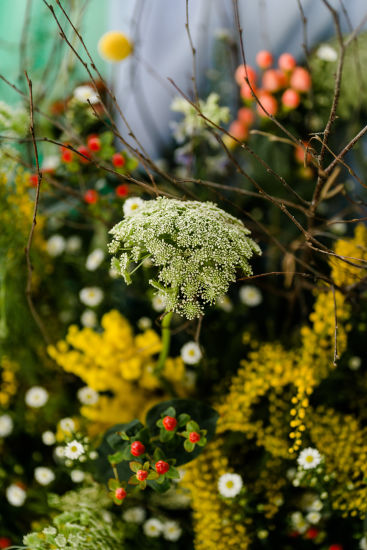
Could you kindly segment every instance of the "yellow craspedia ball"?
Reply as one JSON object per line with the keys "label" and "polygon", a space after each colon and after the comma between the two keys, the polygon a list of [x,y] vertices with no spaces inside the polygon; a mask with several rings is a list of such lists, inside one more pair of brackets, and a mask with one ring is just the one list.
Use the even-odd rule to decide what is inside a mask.
{"label": "yellow craspedia ball", "polygon": [[126,58],[132,52],[133,48],[132,44],[129,40],[125,34],[119,31],[109,31],[103,35],[100,39],[98,43],[98,50],[101,56],[108,61],[117,62],[122,60]]}

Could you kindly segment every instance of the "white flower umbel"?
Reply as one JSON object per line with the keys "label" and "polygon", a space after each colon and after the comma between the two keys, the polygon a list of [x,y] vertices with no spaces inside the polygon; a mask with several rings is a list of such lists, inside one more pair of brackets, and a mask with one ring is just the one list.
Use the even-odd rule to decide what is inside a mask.
{"label": "white flower umbel", "polygon": [[327,44],[321,44],[317,50],[316,52],[316,56],[320,59],[329,62],[334,62],[336,61],[338,57],[338,53],[337,52],[334,48]]}
{"label": "white flower umbel", "polygon": [[312,511],[307,514],[306,519],[309,523],[313,524],[317,524],[321,520],[321,516],[322,517],[320,513],[316,511]]}
{"label": "white flower umbel", "polygon": [[97,315],[94,311],[90,309],[86,309],[82,314],[80,318],[81,324],[85,327],[92,328],[96,326],[98,321]]}
{"label": "white flower umbel", "polygon": [[12,419],[9,414],[5,414],[0,416],[0,437],[6,437],[12,433],[14,424]]}
{"label": "white flower umbel", "polygon": [[144,523],[143,528],[144,534],[149,537],[159,537],[161,534],[163,530],[163,525],[161,521],[155,518],[150,518]]}
{"label": "white flower umbel", "polygon": [[202,357],[202,353],[198,344],[193,341],[185,343],[180,352],[181,357],[185,364],[194,365],[200,361]]}
{"label": "white flower umbel", "polygon": [[176,312],[189,319],[203,315],[205,304],[213,304],[218,297],[226,293],[231,282],[235,281],[239,270],[246,275],[253,274],[248,260],[255,254],[262,253],[257,244],[248,236],[250,232],[240,220],[230,215],[211,202],[183,201],[159,197],[159,199],[144,201],[133,215],[128,215],[111,230],[113,238],[108,250],[115,256],[111,264],[118,269],[128,285],[131,283],[131,274],[149,256],[152,262],[150,283],[166,301],[165,307],[167,311]]}
{"label": "white flower umbel", "polygon": [[68,253],[75,253],[79,251],[81,247],[82,243],[82,239],[77,235],[73,235],[66,240],[66,244],[65,249]]}
{"label": "white flower umbel", "polygon": [[98,287],[85,287],[79,292],[80,301],[89,307],[93,307],[98,306],[102,302],[104,295],[103,291]]}
{"label": "white flower umbel", "polygon": [[297,460],[299,466],[306,470],[316,468],[321,462],[322,458],[318,450],[310,447],[309,448],[303,449],[300,454]]}
{"label": "white flower umbel", "polygon": [[362,362],[361,358],[358,356],[354,356],[349,359],[348,365],[351,370],[356,370],[360,369]]}
{"label": "white flower umbel", "polygon": [[93,405],[97,403],[99,398],[99,394],[94,389],[87,386],[83,386],[85,387],[80,388],[77,393],[77,396],[80,402],[84,405]]}
{"label": "white flower umbel", "polygon": [[34,472],[34,476],[37,482],[42,485],[45,486],[50,484],[55,479],[55,475],[53,471],[50,469],[46,467],[37,467]]}
{"label": "white flower umbel", "polygon": [[98,248],[94,250],[87,256],[86,263],[86,269],[89,271],[94,271],[100,266],[103,261],[105,257],[105,252],[101,249]]}
{"label": "white flower umbel", "polygon": [[58,235],[54,235],[48,239],[46,245],[46,249],[49,255],[53,257],[55,257],[59,256],[63,253],[65,249],[66,243],[65,238],[60,235],[56,234]]}
{"label": "white flower umbel", "polygon": [[242,477],[238,474],[225,473],[221,476],[218,481],[218,488],[219,492],[223,497],[228,498],[232,498],[238,495],[242,488],[243,484]]}
{"label": "white flower umbel", "polygon": [[76,469],[75,469],[70,472],[70,476],[73,482],[76,483],[81,483],[85,478],[85,474],[82,470]]}
{"label": "white flower umbel", "polygon": [[146,512],[144,508],[139,506],[135,507],[131,507],[124,511],[123,515],[123,519],[127,522],[133,523],[140,524],[144,521],[146,516]]}
{"label": "white flower umbel", "polygon": [[246,285],[241,287],[239,293],[240,301],[249,307],[255,307],[261,304],[262,300],[262,294],[260,290],[256,287],[251,285]]}
{"label": "white flower umbel", "polygon": [[12,484],[6,488],[6,497],[8,501],[12,506],[19,507],[23,505],[26,499],[26,491],[17,485],[16,484]]}
{"label": "white flower umbel", "polygon": [[49,396],[48,392],[42,387],[38,386],[34,386],[28,390],[25,395],[25,403],[30,407],[34,408],[38,408],[42,407],[47,403]]}
{"label": "white flower umbel", "polygon": [[143,205],[145,201],[139,197],[130,197],[124,202],[123,209],[124,216],[126,217],[135,215],[139,210],[139,208]]}
{"label": "white flower umbel", "polygon": [[182,534],[182,530],[178,522],[174,521],[166,521],[163,525],[163,537],[167,540],[172,542],[176,541],[180,538]]}
{"label": "white flower umbel", "polygon": [[64,451],[64,456],[69,459],[74,460],[79,459],[85,452],[85,450],[82,444],[76,440],[72,440],[74,441],[69,442],[65,448]]}
{"label": "white flower umbel", "polygon": [[61,430],[66,433],[70,433],[74,431],[75,431],[75,423],[73,419],[68,417],[67,417],[60,420],[59,425]]}
{"label": "white flower umbel", "polygon": [[87,103],[88,101],[92,104],[97,104],[100,100],[100,99],[98,95],[94,89],[90,86],[86,85],[82,85],[75,88],[73,94],[74,98],[78,101],[82,103]]}
{"label": "white flower umbel", "polygon": [[45,431],[42,435],[42,441],[45,445],[50,446],[54,445],[56,441],[56,437],[54,433],[53,432],[48,430],[49,431]]}
{"label": "white flower umbel", "polygon": [[152,306],[155,311],[160,312],[165,310],[167,301],[165,297],[161,293],[160,295],[159,293],[155,295],[152,300]]}

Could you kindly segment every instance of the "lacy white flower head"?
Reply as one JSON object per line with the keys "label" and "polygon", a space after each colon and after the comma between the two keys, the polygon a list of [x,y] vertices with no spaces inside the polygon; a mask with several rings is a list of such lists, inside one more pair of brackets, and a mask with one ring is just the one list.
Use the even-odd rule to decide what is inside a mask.
{"label": "lacy white flower head", "polygon": [[90,86],[86,85],[82,85],[75,88],[73,94],[74,98],[78,101],[83,103],[87,103],[88,101],[92,104],[99,103],[100,99],[98,95],[94,89]]}
{"label": "lacy white flower head", "polygon": [[131,283],[131,264],[137,264],[136,270],[147,257],[151,258],[156,279],[150,279],[150,283],[166,301],[165,311],[174,311],[190,319],[203,315],[205,304],[213,304],[218,297],[226,293],[230,283],[236,280],[236,271],[240,270],[246,275],[252,275],[252,270],[248,260],[255,254],[261,254],[259,246],[248,236],[250,232],[241,221],[222,210],[211,202],[183,201],[159,197],[154,200],[146,201],[139,207],[134,215],[126,217],[111,230],[113,237],[108,249],[114,255],[112,266],[119,269],[127,284]]}
{"label": "lacy white flower head", "polygon": [[50,469],[46,467],[37,467],[34,472],[34,476],[37,482],[42,485],[45,486],[50,484],[55,479],[55,475],[53,471]]}
{"label": "lacy white flower head", "polygon": [[180,354],[182,359],[186,364],[193,365],[197,364],[202,358],[202,353],[199,346],[196,342],[192,341],[186,343],[181,349]]}
{"label": "lacy white flower head", "polygon": [[124,511],[123,515],[123,519],[127,522],[133,523],[140,524],[144,521],[146,516],[146,512],[144,508],[139,506],[135,506],[137,507],[131,507]]}
{"label": "lacy white flower head", "polygon": [[5,414],[0,416],[0,437],[6,437],[12,433],[13,429],[13,421],[11,417],[7,414]]}
{"label": "lacy white flower head", "polygon": [[26,499],[26,491],[16,484],[12,484],[6,488],[6,497],[8,501],[12,506],[19,507],[23,505]]}
{"label": "lacy white flower head", "polygon": [[225,473],[221,476],[218,481],[218,488],[219,492],[223,497],[228,498],[232,498],[238,495],[242,488],[243,484],[242,477],[238,474]]}
{"label": "lacy white flower head", "polygon": [[47,391],[42,387],[38,386],[34,386],[28,390],[25,395],[25,403],[30,407],[34,408],[38,408],[42,407],[47,403],[49,395]]}
{"label": "lacy white flower head", "polygon": [[144,534],[149,537],[159,537],[161,534],[163,530],[163,525],[161,521],[155,518],[150,518],[144,523],[143,528]]}
{"label": "lacy white flower head", "polygon": [[[180,123],[175,122],[171,123],[174,137],[178,142],[182,142],[187,138],[197,135],[210,139],[213,143],[218,144],[207,129],[210,123],[200,116],[199,112],[185,99],[180,97],[176,97],[171,104],[171,110],[184,114],[184,118]],[[206,100],[200,100],[199,102],[201,113],[212,122],[217,125],[228,122],[230,118],[230,112],[228,107],[221,107],[219,104],[219,95],[215,93],[211,93]]]}
{"label": "lacy white flower head", "polygon": [[79,459],[85,452],[83,445],[76,440],[72,440],[74,441],[69,442],[65,448],[64,451],[64,456],[69,459],[74,460]]}
{"label": "lacy white flower head", "polygon": [[300,454],[297,460],[299,466],[306,470],[315,468],[321,463],[322,457],[318,450],[310,447],[309,448],[303,449]]}

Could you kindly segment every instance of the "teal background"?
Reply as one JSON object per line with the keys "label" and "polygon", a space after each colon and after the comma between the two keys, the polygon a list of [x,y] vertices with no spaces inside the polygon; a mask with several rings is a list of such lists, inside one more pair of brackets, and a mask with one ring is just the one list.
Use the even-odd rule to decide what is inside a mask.
{"label": "teal background", "polygon": [[[24,69],[27,71],[34,84],[34,97],[54,100],[66,96],[78,83],[89,81],[88,76],[84,68],[61,38],[55,21],[50,11],[42,0],[0,0],[0,73],[27,93]],[[97,44],[100,37],[107,29],[109,0],[64,0],[62,4],[75,25],[78,20],[83,23],[79,29],[92,56],[102,74],[106,75],[106,64],[100,57],[97,50]],[[66,34],[83,58],[87,61],[87,56],[78,44],[78,40],[54,0],[49,0],[60,18],[60,22]],[[17,93],[0,80],[0,100],[15,105],[22,100]]]}

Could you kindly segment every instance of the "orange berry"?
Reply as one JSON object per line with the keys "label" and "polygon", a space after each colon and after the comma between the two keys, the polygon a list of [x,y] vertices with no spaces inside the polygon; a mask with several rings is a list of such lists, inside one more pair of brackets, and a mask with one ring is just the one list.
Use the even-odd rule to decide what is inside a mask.
{"label": "orange berry", "polygon": [[308,71],[302,67],[296,67],[291,75],[290,84],[292,88],[300,92],[307,92],[310,90],[312,82],[311,81],[311,77]]}
{"label": "orange berry", "polygon": [[300,102],[300,97],[299,93],[291,88],[288,88],[283,94],[281,100],[283,105],[289,109],[295,109],[299,106]]}
{"label": "orange berry", "polygon": [[290,54],[288,53],[284,53],[279,57],[278,61],[278,65],[280,69],[286,72],[292,71],[296,65],[296,61],[294,57]]}
{"label": "orange berry", "polygon": [[268,69],[273,63],[273,58],[272,54],[268,51],[266,50],[262,50],[257,53],[256,58],[256,62],[261,69]]}
{"label": "orange berry", "polygon": [[269,113],[269,115],[275,115],[278,108],[278,104],[276,99],[270,93],[266,92],[262,92],[258,97],[258,98],[261,103],[263,107],[258,103],[256,107],[258,114],[262,117],[267,117]]}
{"label": "orange berry", "polygon": [[247,126],[251,126],[253,124],[255,116],[254,117],[254,112],[249,108],[244,107],[239,109],[237,115],[238,121],[240,121],[243,125]]}
{"label": "orange berry", "polygon": [[286,79],[284,74],[280,71],[276,69],[269,69],[263,73],[262,84],[264,90],[273,93],[278,91],[286,85]]}
{"label": "orange berry", "polygon": [[244,124],[237,120],[236,120],[231,123],[231,124],[229,128],[229,132],[233,138],[237,139],[239,141],[243,141],[248,138],[248,133],[249,135],[248,129]]}
{"label": "orange berry", "polygon": [[256,83],[257,77],[256,71],[250,66],[248,65],[239,65],[235,72],[235,79],[238,85],[241,86],[245,83],[247,79],[251,84],[254,87]]}
{"label": "orange berry", "polygon": [[240,92],[241,97],[245,100],[252,100],[254,99],[252,91],[254,91],[255,94],[256,92],[256,88],[255,86],[251,84],[252,88],[252,90],[249,84],[246,82],[244,82],[241,87]]}

